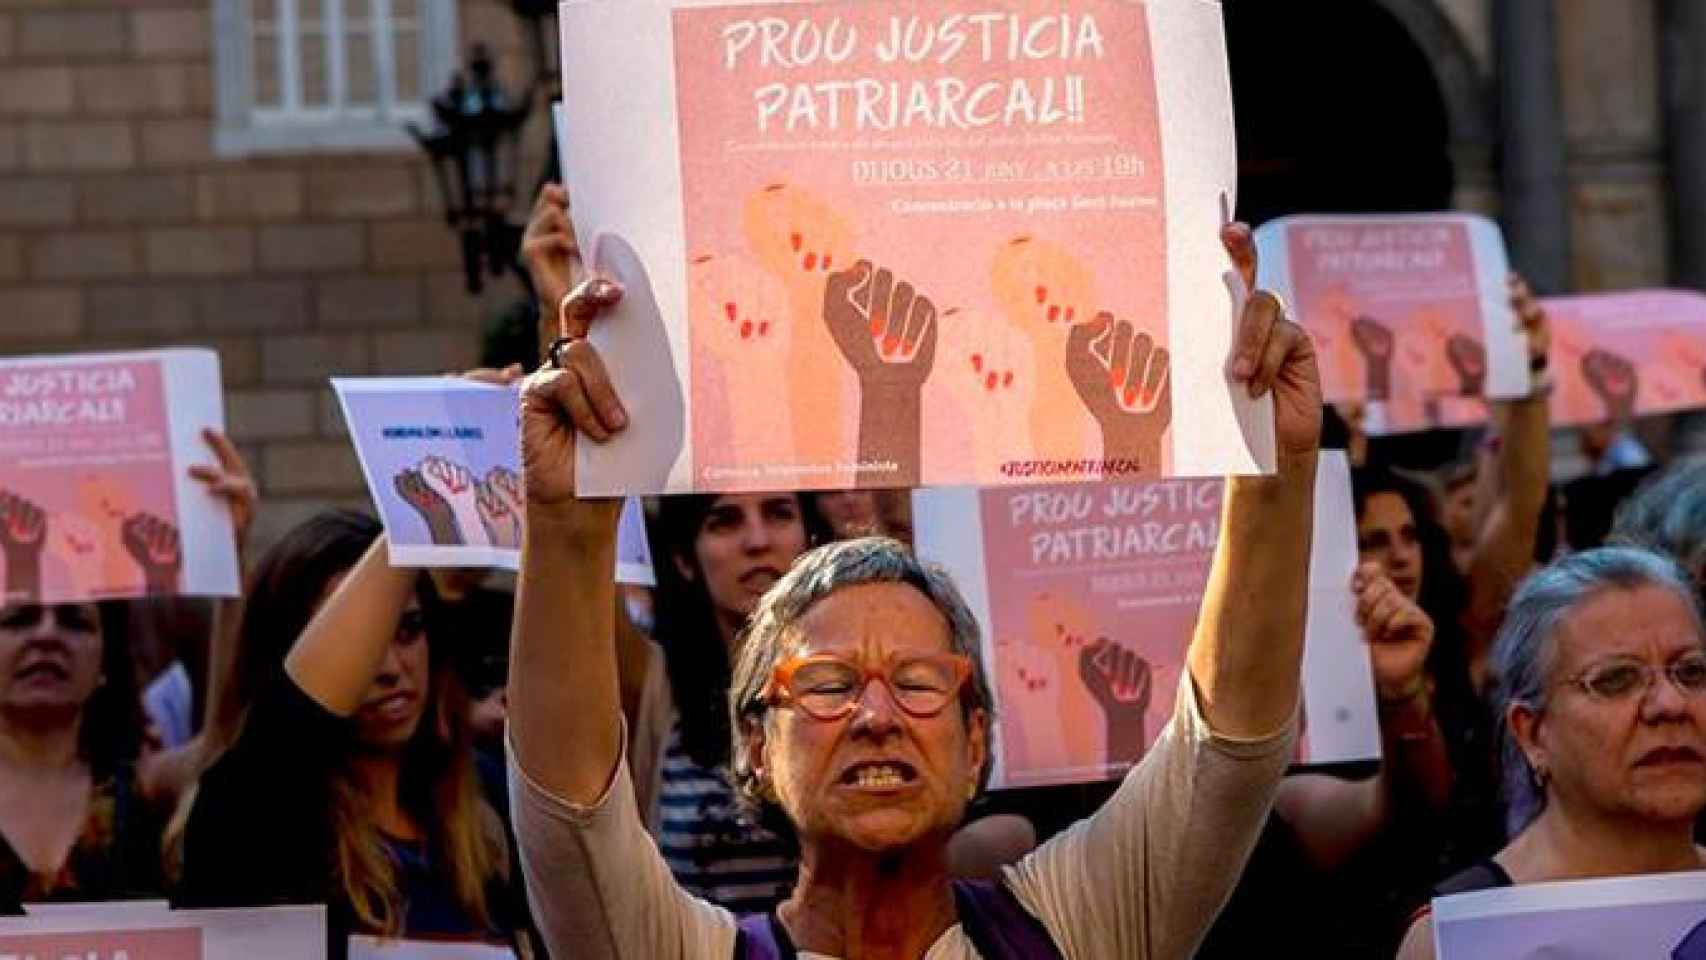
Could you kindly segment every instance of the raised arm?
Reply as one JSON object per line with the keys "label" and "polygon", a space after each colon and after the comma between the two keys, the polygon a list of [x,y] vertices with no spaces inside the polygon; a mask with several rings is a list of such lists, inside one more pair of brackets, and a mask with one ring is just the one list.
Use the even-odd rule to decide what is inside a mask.
{"label": "raised arm", "polygon": [[[1257,293],[1243,310],[1228,376],[1239,388],[1274,397],[1280,471],[1273,477],[1228,479],[1221,537],[1171,722],[1101,811],[1038,848],[1004,875],[1010,888],[1050,929],[1069,957],[1190,957],[1238,880],[1269,811],[1289,757],[1299,690],[1313,506],[1313,486],[1322,407],[1313,347],[1271,293]],[[1222,237],[1246,284],[1254,284],[1256,252],[1247,227],[1232,224]]]}
{"label": "raised arm", "polygon": [[378,537],[328,600],[320,608],[286,657],[285,670],[299,688],[331,713],[345,717],[354,716],[382,665],[387,652],[396,637],[398,623],[415,587],[418,572],[389,565],[387,537]]}
{"label": "raised arm", "polygon": [[[1221,533],[1187,661],[1208,724],[1216,734],[1235,739],[1259,739],[1282,730],[1297,709],[1307,600],[1313,509],[1313,490],[1321,425],[1321,390],[1313,346],[1305,333],[1285,317],[1278,298],[1258,290],[1243,312],[1230,363],[1232,379],[1246,383],[1252,398],[1272,391],[1279,467],[1275,476],[1237,477],[1227,479]],[[1222,235],[1248,290],[1255,286],[1255,247],[1247,226],[1233,223]]]}
{"label": "raised arm", "polygon": [[[1497,490],[1496,499],[1477,515],[1484,516],[1467,569],[1469,597],[1461,622],[1469,638],[1469,667],[1478,689],[1484,685],[1487,657],[1505,607],[1516,585],[1533,565],[1535,547],[1548,484],[1550,459],[1547,391],[1537,389],[1531,396],[1494,402],[1490,430],[1498,449],[1492,460],[1497,474],[1489,486]],[[1531,369],[1544,372],[1551,339],[1546,315],[1522,278],[1510,277],[1511,307],[1527,338]]]}

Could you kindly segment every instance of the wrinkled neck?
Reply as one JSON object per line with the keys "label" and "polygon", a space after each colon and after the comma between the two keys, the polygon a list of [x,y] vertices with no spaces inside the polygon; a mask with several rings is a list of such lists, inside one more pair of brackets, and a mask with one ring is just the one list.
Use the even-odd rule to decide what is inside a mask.
{"label": "wrinkled neck", "polygon": [[957,921],[944,837],[931,836],[898,851],[876,854],[841,844],[809,845],[802,853],[799,877],[794,893],[777,911],[798,948],[852,960],[911,960],[924,955],[932,944]]}
{"label": "wrinkled neck", "polygon": [[1510,845],[1508,867],[1528,881],[1577,879],[1701,869],[1703,859],[1693,840],[1693,820],[1671,822],[1635,817],[1610,817],[1569,810],[1557,803],[1551,803],[1539,818]]}

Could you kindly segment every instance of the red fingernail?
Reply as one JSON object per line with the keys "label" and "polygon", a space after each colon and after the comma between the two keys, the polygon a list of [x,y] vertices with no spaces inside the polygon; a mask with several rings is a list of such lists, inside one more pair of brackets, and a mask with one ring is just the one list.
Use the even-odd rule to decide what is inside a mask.
{"label": "red fingernail", "polygon": [[761,322],[759,328],[759,333],[761,337],[767,334],[770,324],[767,322]]}
{"label": "red fingernail", "polygon": [[740,334],[743,339],[750,337],[753,329],[753,325],[750,321],[746,321],[741,324]]}
{"label": "red fingernail", "polygon": [[1074,318],[1074,307],[1067,307],[1065,314],[1065,322],[1072,323]]}
{"label": "red fingernail", "polygon": [[807,253],[805,256],[804,265],[806,270],[810,270],[815,269],[817,262],[817,257],[815,253]]}
{"label": "red fingernail", "polygon": [[1011,387],[1013,382],[1014,376],[1013,371],[1008,371],[1004,374],[1003,383],[1003,387]]}
{"label": "red fingernail", "polygon": [[1128,405],[1135,404],[1138,394],[1138,390],[1134,387],[1128,386],[1124,392],[1124,402]]}
{"label": "red fingernail", "polygon": [[899,346],[901,340],[896,336],[889,336],[884,339],[883,344],[883,351],[885,355],[893,354]]}
{"label": "red fingernail", "polygon": [[802,237],[800,233],[795,232],[790,235],[790,241],[792,249],[797,252],[801,249],[802,243]]}
{"label": "red fingernail", "polygon": [[1047,290],[1045,286],[1039,285],[1035,289],[1035,296],[1037,304],[1043,304],[1047,298]]}
{"label": "red fingernail", "polygon": [[992,371],[985,377],[985,386],[987,390],[992,390],[996,388],[998,380],[997,375]]}
{"label": "red fingernail", "polygon": [[880,317],[873,316],[871,322],[871,335],[878,336],[882,334],[886,324]]}
{"label": "red fingernail", "polygon": [[971,357],[971,363],[974,370],[981,373],[982,371],[982,359],[981,354],[973,354]]}
{"label": "red fingernail", "polygon": [[831,269],[832,255],[826,253],[823,257],[821,266],[823,270],[827,271]]}
{"label": "red fingernail", "polygon": [[1050,323],[1054,322],[1058,320],[1060,315],[1061,309],[1058,305],[1049,305],[1047,312],[1047,318]]}
{"label": "red fingernail", "polygon": [[724,306],[725,315],[730,322],[737,320],[737,307],[735,303],[731,302],[727,302]]}

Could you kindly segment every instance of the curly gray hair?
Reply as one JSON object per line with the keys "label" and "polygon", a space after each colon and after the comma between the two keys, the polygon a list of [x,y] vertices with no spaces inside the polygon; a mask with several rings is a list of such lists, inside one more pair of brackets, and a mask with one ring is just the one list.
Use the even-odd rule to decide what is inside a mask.
{"label": "curly gray hair", "polygon": [[1645,482],[1617,510],[1608,542],[1644,547],[1671,555],[1693,578],[1697,590],[1706,598],[1706,457],[1696,457],[1676,464]]}
{"label": "curly gray hair", "polygon": [[1671,591],[1687,606],[1704,641],[1700,607],[1693,588],[1683,571],[1667,557],[1649,550],[1627,547],[1604,547],[1570,555],[1530,575],[1517,589],[1494,643],[1492,662],[1495,682],[1492,703],[1498,728],[1509,832],[1513,837],[1536,819],[1546,808],[1546,796],[1508,724],[1508,707],[1519,702],[1538,712],[1546,707],[1548,685],[1557,656],[1555,637],[1563,620],[1581,604],[1607,590],[1654,586]]}
{"label": "curly gray hair", "polygon": [[[800,556],[790,570],[760,600],[742,637],[730,688],[731,774],[737,797],[752,809],[762,811],[769,801],[749,761],[747,747],[754,732],[763,724],[769,707],[759,696],[777,667],[798,644],[797,622],[819,601],[841,588],[867,583],[898,583],[910,585],[925,595],[949,623],[951,652],[967,655],[973,664],[971,681],[960,700],[964,717],[981,708],[990,718],[993,731],[993,695],[981,657],[980,627],[946,571],[918,560],[903,544],[888,538],[868,537],[829,544]],[[987,784],[993,753],[989,751],[979,772],[978,789]]]}

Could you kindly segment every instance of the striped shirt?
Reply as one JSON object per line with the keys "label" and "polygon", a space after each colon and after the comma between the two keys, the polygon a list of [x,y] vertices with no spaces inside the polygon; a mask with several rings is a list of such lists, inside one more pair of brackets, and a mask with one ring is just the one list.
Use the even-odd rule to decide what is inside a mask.
{"label": "striped shirt", "polygon": [[671,730],[663,759],[659,800],[660,814],[657,842],[667,866],[679,884],[688,892],[722,906],[737,915],[768,912],[790,892],[796,879],[796,860],[782,839],[739,809],[725,768],[708,769],[694,762],[681,747],[678,725]]}

